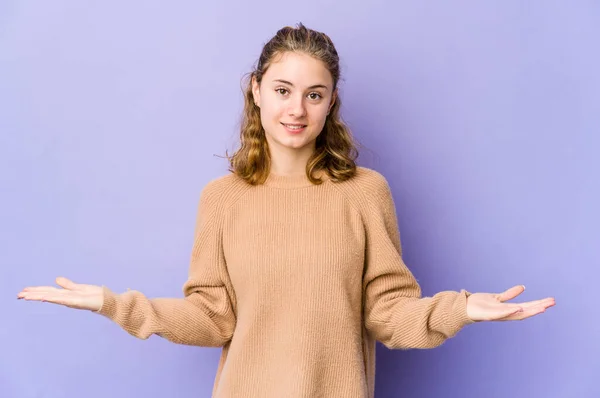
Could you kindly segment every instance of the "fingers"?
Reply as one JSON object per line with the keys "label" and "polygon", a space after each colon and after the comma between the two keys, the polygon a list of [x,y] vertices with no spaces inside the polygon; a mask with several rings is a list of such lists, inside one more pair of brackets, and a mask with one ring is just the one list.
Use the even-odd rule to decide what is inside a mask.
{"label": "fingers", "polygon": [[71,290],[80,290],[81,286],[68,279],[64,277],[60,277],[56,278],[56,283],[60,286],[66,289]]}
{"label": "fingers", "polygon": [[68,306],[74,306],[78,303],[78,298],[64,294],[60,294],[61,290],[56,289],[56,292],[45,292],[41,291],[33,292],[28,292],[21,294],[19,298],[21,298],[27,301],[37,301],[46,302]]}
{"label": "fingers", "polygon": [[503,319],[507,317],[513,316],[522,312],[523,308],[519,306],[508,306],[503,312],[497,315],[497,319]]}
{"label": "fingers", "polygon": [[41,286],[27,287],[22,290],[22,292],[36,292],[59,293],[63,291],[63,289],[77,291],[83,291],[90,285],[77,284],[67,278],[61,277],[56,278],[56,282],[62,289],[59,289],[53,286]]}
{"label": "fingers", "polygon": [[555,299],[550,297],[551,298],[547,298],[518,304],[524,308],[529,308],[533,307],[544,306],[544,308],[546,308],[555,304]]}
{"label": "fingers", "polygon": [[56,278],[56,283],[63,289],[59,289],[53,286],[40,286],[26,287],[18,294],[18,298],[24,298],[23,293],[37,292],[40,293],[52,293],[59,294],[64,291],[64,289],[73,290],[80,290],[80,286],[68,279],[63,277]]}
{"label": "fingers", "polygon": [[59,291],[62,289],[57,289],[56,287],[50,286],[38,286],[34,287],[27,287],[22,290],[22,292],[52,292]]}
{"label": "fingers", "polygon": [[56,283],[60,286],[64,288],[69,290],[80,291],[84,291],[97,288],[97,286],[95,285],[76,283],[69,279],[64,277],[59,277],[56,279]]}
{"label": "fingers", "polygon": [[508,320],[523,320],[539,314],[545,312],[545,308],[540,306],[541,307],[535,307],[529,308],[518,313],[513,314],[504,318],[499,320],[505,321]]}
{"label": "fingers", "polygon": [[49,295],[58,296],[63,295],[69,292],[68,290],[60,289],[54,287],[48,286],[43,286],[39,287],[27,287],[22,291],[18,293],[17,298],[22,299],[20,298],[39,297]]}
{"label": "fingers", "polygon": [[[73,290],[80,290],[80,286],[81,286],[66,278],[62,277],[58,277],[56,280],[56,284],[64,289]],[[63,290],[57,288],[53,286],[28,286],[21,291],[24,292],[57,292]]]}
{"label": "fingers", "polygon": [[550,299],[539,300],[538,299],[539,303],[535,305],[525,306],[522,312],[518,312],[498,320],[504,321],[519,320],[527,319],[531,317],[545,312],[549,308],[555,305],[555,300],[552,298],[548,298]]}
{"label": "fingers", "polygon": [[503,302],[508,301],[513,299],[525,291],[525,286],[523,285],[517,285],[497,295],[497,299],[501,302]]}

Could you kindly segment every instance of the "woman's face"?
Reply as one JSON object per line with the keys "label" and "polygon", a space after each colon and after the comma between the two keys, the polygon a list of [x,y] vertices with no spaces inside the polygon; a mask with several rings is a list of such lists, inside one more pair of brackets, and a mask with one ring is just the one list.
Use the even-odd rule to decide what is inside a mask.
{"label": "woman's face", "polygon": [[252,86],[254,99],[260,109],[261,122],[266,134],[266,139],[271,149],[307,149],[314,150],[316,139],[323,129],[327,115],[336,98],[333,92],[333,80],[330,73],[322,62],[310,56],[303,53],[286,52],[271,63],[263,77],[260,85],[253,79]]}

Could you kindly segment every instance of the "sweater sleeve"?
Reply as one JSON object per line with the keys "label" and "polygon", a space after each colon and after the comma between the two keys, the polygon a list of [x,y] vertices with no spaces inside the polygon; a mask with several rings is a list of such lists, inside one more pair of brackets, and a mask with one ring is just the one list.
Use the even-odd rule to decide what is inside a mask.
{"label": "sweater sleeve", "polygon": [[456,335],[461,328],[473,322],[466,314],[466,302],[470,293],[465,290],[440,292],[432,297],[421,297],[421,289],[413,275],[403,261],[400,236],[394,202],[387,180],[378,172],[376,178],[370,182],[366,192],[367,202],[365,213],[366,241],[365,268],[363,280],[363,286],[365,297],[365,326],[372,336],[390,349],[432,348],[440,345],[447,339]]}
{"label": "sweater sleeve", "polygon": [[102,308],[97,312],[111,319],[132,335],[145,340],[155,334],[176,343],[190,345],[215,347],[222,346],[231,339],[236,322],[236,318],[231,299],[233,292],[226,268],[221,238],[223,213],[221,196],[207,185],[202,192],[198,208],[191,259],[188,278],[183,287],[184,298],[159,298],[149,299],[139,292],[130,290],[121,294],[116,294],[103,285],[104,301]]}

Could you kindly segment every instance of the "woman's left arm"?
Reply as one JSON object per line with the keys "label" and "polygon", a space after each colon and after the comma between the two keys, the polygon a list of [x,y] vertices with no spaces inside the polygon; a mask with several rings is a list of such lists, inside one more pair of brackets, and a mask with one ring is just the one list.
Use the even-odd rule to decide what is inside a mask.
{"label": "woman's left arm", "polygon": [[540,313],[555,303],[553,298],[517,304],[506,303],[523,292],[524,286],[515,286],[500,294],[484,293],[470,293],[465,290],[440,292],[431,297],[422,297],[420,286],[402,259],[402,251],[395,207],[389,186],[385,178],[377,173],[369,183],[362,209],[365,224],[366,236],[365,268],[363,279],[363,289],[365,297],[364,314],[365,326],[372,336],[389,348],[395,349],[422,348],[431,348],[441,345],[445,340],[454,336],[466,325],[479,321],[504,320],[518,320],[527,318]]}

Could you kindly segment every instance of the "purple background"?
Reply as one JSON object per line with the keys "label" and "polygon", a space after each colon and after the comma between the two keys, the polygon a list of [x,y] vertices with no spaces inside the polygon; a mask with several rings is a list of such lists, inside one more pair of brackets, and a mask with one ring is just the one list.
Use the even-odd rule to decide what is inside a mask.
{"label": "purple background", "polygon": [[227,161],[214,156],[235,148],[241,104],[240,80],[257,58],[262,45],[282,26],[300,22],[331,35],[342,57],[343,114],[364,146],[359,164],[377,169],[388,178],[396,201],[406,260],[428,296],[446,289],[497,292],[520,282],[528,286],[522,300],[556,296],[557,306],[541,316],[523,322],[474,324],[436,350],[391,351],[378,346],[376,397],[546,397],[600,397],[600,324],[597,307],[600,177],[598,128],[600,124],[600,4],[592,1],[454,2],[449,5],[418,2],[346,1],[261,2],[223,1],[37,2],[6,0],[0,2],[0,265],[0,397],[209,397],[220,350],[175,345],[157,337],[139,341],[99,315],[47,304],[18,301],[15,294],[26,285],[49,284],[60,274],[83,283],[105,284],[115,290],[136,289],[150,296],[180,296],[189,261],[196,207],[200,191],[209,180],[226,173]]}

